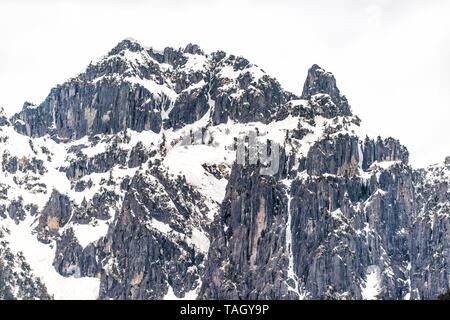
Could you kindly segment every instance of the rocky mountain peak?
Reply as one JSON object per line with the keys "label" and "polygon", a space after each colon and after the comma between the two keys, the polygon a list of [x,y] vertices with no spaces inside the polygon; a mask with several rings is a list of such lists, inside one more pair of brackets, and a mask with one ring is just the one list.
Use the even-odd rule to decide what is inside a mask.
{"label": "rocky mountain peak", "polygon": [[315,64],[308,70],[308,74],[303,88],[302,97],[306,99],[316,94],[326,94],[330,95],[335,102],[339,102],[341,97],[340,92],[336,84],[336,80],[334,76],[331,72],[326,71],[316,64]]}
{"label": "rocky mountain peak", "polygon": [[339,115],[344,116],[348,116],[352,115],[348,102],[345,96],[341,94],[336,84],[336,80],[333,74],[325,70],[316,64],[315,64],[308,70],[308,74],[304,84],[301,98],[309,100],[315,105],[323,111],[320,112],[329,118]]}

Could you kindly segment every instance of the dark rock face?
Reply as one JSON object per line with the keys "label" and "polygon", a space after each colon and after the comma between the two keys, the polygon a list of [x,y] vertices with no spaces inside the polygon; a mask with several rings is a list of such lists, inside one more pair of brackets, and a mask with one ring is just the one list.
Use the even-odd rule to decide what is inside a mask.
{"label": "dark rock face", "polygon": [[293,95],[284,91],[276,80],[266,75],[261,74],[260,70],[243,58],[231,56],[227,58],[223,52],[218,52],[214,54],[212,59],[215,64],[213,71],[214,78],[212,79],[210,96],[215,102],[212,117],[213,124],[227,123],[228,120],[233,120],[244,123],[256,121],[267,123],[277,115],[284,104],[294,97]]}
{"label": "dark rock face", "polygon": [[[169,286],[176,296],[181,297],[198,287],[205,257],[204,253],[181,237],[192,233],[197,208],[203,209],[197,193],[182,185],[183,181],[170,181],[156,173],[158,169],[154,168],[150,179],[148,170],[145,175],[136,175],[129,183],[120,211],[111,223],[107,235],[84,248],[80,246],[71,229],[67,229],[57,242],[57,252],[53,264],[61,275],[81,277],[86,276],[101,278],[100,299],[161,299],[169,292]],[[157,229],[160,223],[167,224],[174,235],[179,234],[180,236],[173,238]],[[85,223],[81,219],[78,223]]]}
{"label": "dark rock face", "polygon": [[[317,65],[313,65],[308,71],[308,75],[303,87],[302,98],[305,99],[312,99],[317,108],[325,108],[324,112],[324,116],[330,118],[334,117],[340,114],[349,116],[351,113],[346,97],[340,94],[340,92],[336,84],[336,80],[333,74],[324,70]],[[336,110],[329,110],[330,108]]]}
{"label": "dark rock face", "polygon": [[9,217],[17,221],[23,220],[25,217],[26,213],[24,209],[21,201],[12,201],[9,206],[7,210]]}
{"label": "dark rock face", "polygon": [[306,170],[309,175],[321,175],[325,174],[342,175],[347,175],[354,176],[358,174],[358,162],[360,156],[358,150],[358,139],[354,137],[344,136],[339,136],[336,140],[325,139],[315,144],[310,150],[305,162],[305,168],[299,167],[300,171]]}
{"label": "dark rock face", "polygon": [[227,194],[224,200],[220,214],[216,219],[211,229],[210,236],[212,240],[207,262],[204,285],[201,298],[214,299],[290,299],[299,298],[294,293],[288,291],[286,270],[288,262],[285,256],[285,229],[287,218],[287,207],[284,187],[277,183],[281,177],[266,178],[258,174],[260,166],[256,165],[245,168],[237,164],[232,171],[227,189]]}
{"label": "dark rock face", "polygon": [[[367,268],[373,265],[377,266],[383,275],[383,288],[378,297],[386,299],[401,299],[407,292],[401,280],[406,280],[401,264],[408,259],[406,246],[407,238],[403,235],[397,235],[398,231],[409,224],[408,214],[412,209],[408,199],[400,199],[394,204],[402,208],[403,216],[391,207],[393,202],[391,198],[397,196],[399,184],[391,174],[386,173],[384,177],[387,181],[383,186],[387,193],[382,196],[378,192],[381,183],[372,178],[368,186],[358,178],[341,177],[314,180],[307,184],[294,182],[293,211],[292,233],[304,241],[294,241],[294,259],[297,273],[303,281],[307,291],[314,297],[335,298],[343,298],[347,297],[362,298],[361,287]],[[359,203],[365,204],[364,208],[354,207]],[[389,275],[393,270],[395,277]],[[389,263],[383,261],[388,257]]]}
{"label": "dark rock face", "polygon": [[89,244],[86,248],[82,248],[75,237],[72,229],[68,229],[56,243],[57,245],[55,257],[53,265],[60,274],[67,277],[72,276],[77,278],[82,277],[100,277],[100,266],[97,260],[98,255],[98,251],[94,244]]}
{"label": "dark rock face", "polygon": [[185,93],[186,92],[180,93],[172,108],[164,125],[166,129],[170,128],[179,129],[183,127],[188,124],[191,124],[198,120],[202,118],[210,108],[210,105],[208,103],[208,95],[207,91],[208,89],[206,86],[202,88]]}
{"label": "dark rock face", "polygon": [[40,215],[39,219],[39,223],[37,227],[37,231],[39,232],[41,241],[49,241],[49,237],[54,236],[58,234],[59,229],[68,223],[72,215],[72,205],[69,198],[61,194],[57,191],[53,190],[49,200]]}
{"label": "dark rock face", "polygon": [[363,152],[362,167],[365,171],[376,161],[400,161],[403,163],[408,164],[409,154],[407,150],[399,141],[392,138],[388,138],[383,141],[380,137],[375,141],[366,138]]}
{"label": "dark rock face", "polygon": [[439,295],[438,299],[441,300],[450,300],[450,290],[448,291],[447,292],[440,295]]}
{"label": "dark rock face", "polygon": [[307,99],[314,95],[319,94],[328,94],[331,98],[333,102],[339,104],[341,101],[342,97],[338,88],[337,89],[336,80],[333,74],[324,70],[317,65],[313,65],[308,71],[307,77],[303,87],[302,98]]}
{"label": "dark rock face", "polygon": [[26,109],[14,117],[23,121],[25,125],[16,122],[16,129],[22,133],[34,137],[39,137],[49,133],[56,133],[60,138],[69,139],[78,139],[86,135],[92,135],[104,133],[116,133],[128,128],[138,131],[149,130],[159,132],[161,127],[160,110],[161,106],[151,99],[151,94],[142,87],[137,87],[127,83],[118,84],[111,80],[105,80],[100,84],[84,83],[79,80],[73,80],[68,83],[53,89],[43,104],[34,109]]}
{"label": "dark rock face", "polygon": [[116,165],[125,165],[127,162],[127,151],[119,149],[113,145],[110,149],[91,158],[87,157],[82,154],[78,154],[78,157],[72,161],[68,167],[63,169],[66,173],[67,177],[72,180],[76,180],[90,174],[95,173],[102,173],[110,171],[110,169]]}
{"label": "dark rock face", "polygon": [[2,107],[0,107],[0,127],[9,125],[9,122],[5,114],[4,115],[4,111]]}
{"label": "dark rock face", "polygon": [[[105,238],[97,245],[99,249],[103,267],[101,279],[101,287],[100,298],[117,299],[162,299],[167,293],[170,285],[176,296],[182,297],[188,292],[196,288],[200,279],[199,272],[202,267],[205,255],[181,239],[174,241],[153,227],[158,225],[158,221],[168,225],[174,233],[187,234],[192,232],[189,222],[194,214],[185,203],[191,203],[199,207],[198,195],[192,193],[188,190],[180,194],[176,194],[178,186],[160,176],[155,180],[138,175],[134,177],[130,184],[120,213],[115,219]],[[164,184],[166,192],[160,192]],[[174,207],[170,207],[170,203],[174,203]]]}
{"label": "dark rock face", "polygon": [[107,249],[108,261],[117,261],[117,265],[107,266],[101,278],[102,284],[100,295],[100,299],[162,299],[167,292],[169,284],[177,294],[182,296],[186,292],[194,288],[198,276],[187,269],[196,267],[203,257],[197,257],[194,251],[170,241],[165,237],[149,230],[143,225],[141,220],[128,214],[126,206],[123,213],[117,220],[117,224],[105,242]]}
{"label": "dark rock face", "polygon": [[[333,75],[316,65],[310,69],[300,98],[282,89],[280,84],[246,59],[221,52],[206,54],[195,44],[180,49],[166,48],[162,51],[147,48],[132,40],[124,40],[98,61],[91,63],[83,73],[52,90],[41,105],[25,103],[23,110],[9,120],[0,112],[0,239],[4,220],[19,224],[35,218],[31,231],[42,242],[57,249],[50,263],[61,276],[78,278],[89,277],[99,279],[99,299],[161,299],[170,297],[212,299],[433,299],[449,289],[450,279],[450,206],[449,185],[450,157],[442,164],[418,170],[409,167],[407,149],[393,138],[372,138],[358,135],[361,120],[352,114],[347,99],[340,93]],[[259,174],[265,165],[258,161],[243,165],[227,158],[229,150],[245,130],[256,131],[258,141],[275,139],[281,147],[278,172],[268,176]],[[10,275],[14,264],[26,259],[12,256],[13,264],[3,263],[10,252],[0,246],[0,297],[13,297],[14,289],[21,280],[19,298],[51,298],[43,284],[28,270],[25,279]],[[186,128],[213,131],[220,136],[200,146],[182,144],[186,137],[182,132]],[[14,149],[16,142],[26,142],[21,153]],[[98,234],[84,238],[79,228]]]}
{"label": "dark rock face", "polygon": [[[305,163],[317,164],[319,169],[304,167],[307,178],[295,178],[287,189],[282,175],[274,177],[267,188],[267,182],[250,170],[235,167],[227,188],[227,195],[222,206],[221,215],[217,217],[211,232],[211,243],[203,298],[218,299],[287,299],[301,296],[314,299],[363,299],[368,295],[364,290],[369,270],[378,270],[380,281],[376,297],[383,299],[402,299],[406,297],[431,299],[448,287],[448,218],[434,217],[439,223],[433,229],[424,227],[423,218],[416,219],[418,208],[425,205],[415,193],[417,175],[402,161],[407,155],[398,154],[394,159],[399,161],[386,170],[372,168],[366,172],[367,178],[362,178],[358,171],[358,161],[364,163],[364,159],[358,159],[357,143],[353,138],[340,136],[333,141],[321,141],[311,148]],[[399,148],[390,140],[378,141],[378,147],[390,154],[396,153],[391,148]],[[442,201],[448,206],[448,186],[447,182],[439,188]],[[333,158],[324,151],[318,159],[317,149],[332,144]],[[287,278],[289,254],[293,260],[294,278]],[[369,161],[383,161],[387,153],[380,152]],[[291,234],[291,253],[285,241],[286,234]],[[428,270],[425,278],[415,270]],[[433,281],[433,289],[426,286],[425,281]],[[346,151],[347,155],[339,155],[340,150]],[[271,266],[275,260],[278,267]],[[269,209],[264,205],[270,201]],[[426,252],[433,252],[433,258]],[[364,147],[372,144],[367,141]]]}
{"label": "dark rock face", "polygon": [[46,286],[42,283],[40,279],[35,277],[31,271],[30,265],[26,261],[22,254],[14,254],[9,247],[9,243],[4,239],[4,235],[2,231],[0,231],[0,300],[48,300],[53,298],[47,292]]}
{"label": "dark rock face", "polygon": [[[44,102],[38,106],[26,103],[22,111],[11,119],[17,131],[32,137],[40,137],[48,134],[55,135],[61,139],[79,139],[87,135],[118,133],[128,128],[140,132],[146,130],[160,132],[161,127],[179,129],[200,119],[210,110],[212,124],[226,123],[229,119],[241,122],[261,121],[267,123],[293,95],[283,91],[278,82],[244,59],[219,52],[207,56],[196,45],[190,45],[184,50],[165,49],[163,55],[146,48],[131,40],[124,40],[104,58],[96,63],[89,65],[85,72],[52,90]],[[204,65],[190,66],[188,54],[195,57]]]}

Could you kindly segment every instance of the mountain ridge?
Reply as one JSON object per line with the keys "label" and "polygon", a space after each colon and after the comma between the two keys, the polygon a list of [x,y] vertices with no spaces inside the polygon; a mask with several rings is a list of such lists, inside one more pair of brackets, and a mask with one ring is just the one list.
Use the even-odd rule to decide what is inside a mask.
{"label": "mountain ridge", "polygon": [[[3,239],[16,255],[22,250],[32,270],[55,298],[146,299],[198,298],[203,299],[429,299],[447,291],[449,286],[449,161],[417,171],[408,164],[409,152],[397,139],[368,136],[361,127],[361,120],[352,113],[346,97],[340,93],[333,75],[314,64],[308,72],[301,97],[285,91],[277,81],[244,58],[218,51],[207,55],[195,44],[182,49],[165,48],[162,52],[147,48],[133,40],[124,40],[103,57],[92,63],[82,73],[53,89],[41,105],[25,104],[23,110],[9,119],[0,115],[0,153],[2,157],[0,176],[0,226],[4,231]],[[257,145],[268,142],[280,145],[279,168],[272,176],[259,175],[264,161],[250,162],[250,138],[253,134]],[[244,137],[245,164],[236,160],[237,142]],[[26,236],[28,247],[21,247],[21,238]],[[36,253],[47,258],[38,260]]]}

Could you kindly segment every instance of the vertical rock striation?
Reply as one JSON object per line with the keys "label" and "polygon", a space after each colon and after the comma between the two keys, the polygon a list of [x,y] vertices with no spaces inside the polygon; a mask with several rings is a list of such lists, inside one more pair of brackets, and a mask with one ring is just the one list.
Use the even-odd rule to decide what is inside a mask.
{"label": "vertical rock striation", "polygon": [[[331,73],[315,65],[310,68],[300,97],[284,90],[278,82],[246,59],[219,51],[207,55],[193,43],[181,49],[166,48],[161,51],[146,47],[134,40],[128,39],[121,42],[105,56],[91,63],[82,73],[51,90],[45,101],[38,105],[25,103],[22,111],[9,119],[0,112],[0,240],[0,298],[51,298],[56,288],[44,284],[47,279],[69,280],[74,290],[84,287],[72,284],[91,280],[96,299],[113,299],[432,299],[449,290],[449,227],[450,204],[449,191],[450,159],[425,169],[414,169],[408,164],[409,152],[397,139],[367,136]],[[258,143],[278,144],[281,148],[275,175],[262,175],[267,164],[250,154],[252,140]],[[26,236],[27,244],[51,253],[38,260],[34,251],[22,256],[19,238]],[[236,160],[237,141],[244,141],[245,164]],[[17,262],[25,266],[25,273],[13,274]]]}

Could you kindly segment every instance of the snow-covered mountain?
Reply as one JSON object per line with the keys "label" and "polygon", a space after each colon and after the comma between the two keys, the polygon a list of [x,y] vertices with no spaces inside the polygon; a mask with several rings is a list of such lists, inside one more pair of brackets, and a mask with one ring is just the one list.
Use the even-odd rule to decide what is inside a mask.
{"label": "snow-covered mountain", "polygon": [[[340,93],[333,75],[314,64],[309,71],[301,96],[285,91],[277,81],[244,58],[220,52],[206,54],[195,44],[182,49],[165,48],[162,52],[144,46],[134,40],[128,39],[121,42],[105,56],[91,63],[84,72],[54,88],[40,105],[25,103],[22,111],[9,119],[0,113],[0,298],[121,299],[433,299],[450,288],[449,220],[450,210],[449,176],[450,159],[426,169],[414,170],[408,163],[408,151],[394,138],[370,137],[362,128],[360,119],[352,113],[347,98]],[[252,134],[256,142],[280,146],[277,170],[271,175],[259,174],[267,163],[252,160]],[[244,144],[244,163],[236,160],[240,142]]]}

